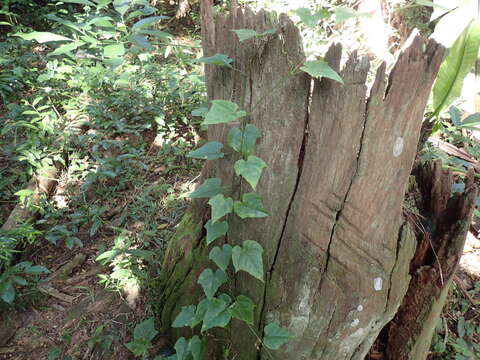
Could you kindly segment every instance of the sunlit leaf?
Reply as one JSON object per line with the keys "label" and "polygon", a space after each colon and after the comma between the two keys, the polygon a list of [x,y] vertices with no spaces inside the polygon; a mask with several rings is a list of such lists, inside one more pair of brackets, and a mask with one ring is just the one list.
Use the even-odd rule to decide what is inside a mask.
{"label": "sunlit leaf", "polygon": [[317,60],[313,61],[306,61],[300,69],[301,70],[309,74],[313,77],[319,78],[326,77],[339,82],[343,84],[343,80],[328,64],[328,63],[323,60]]}
{"label": "sunlit leaf", "polygon": [[44,43],[56,41],[73,41],[73,40],[64,36],[56,34],[49,32],[32,32],[27,34],[19,33],[14,34],[26,40],[35,40],[40,43]]}
{"label": "sunlit leaf", "polygon": [[108,45],[103,48],[103,53],[105,57],[114,58],[123,56],[125,53],[125,49],[123,44],[122,43],[118,43],[116,44]]}
{"label": "sunlit leaf", "polygon": [[151,25],[154,24],[154,23],[164,19],[165,19],[169,18],[165,16],[154,16],[150,17],[144,18],[138,21],[132,26],[132,30],[134,30],[135,31]]}
{"label": "sunlit leaf", "polygon": [[213,100],[212,105],[210,109],[207,113],[203,122],[202,125],[207,125],[225,123],[229,123],[247,115],[245,111],[237,109],[239,108],[237,104],[230,101],[222,100]]}

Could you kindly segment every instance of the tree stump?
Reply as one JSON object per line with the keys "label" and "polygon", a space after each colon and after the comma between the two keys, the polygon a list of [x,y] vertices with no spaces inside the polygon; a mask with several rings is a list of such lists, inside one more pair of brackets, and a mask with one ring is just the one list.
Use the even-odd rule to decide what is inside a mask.
{"label": "tree stump", "polygon": [[[263,132],[256,152],[267,164],[257,189],[270,216],[262,219],[242,220],[231,215],[229,231],[222,241],[233,246],[247,240],[255,240],[264,246],[264,269],[267,275],[264,283],[240,273],[229,275],[234,280],[223,290],[233,295],[246,294],[257,304],[253,329],[234,319],[229,329],[216,331],[208,345],[208,359],[222,359],[227,348],[231,358],[246,360],[261,359],[329,360],[364,359],[381,330],[394,316],[409,288],[410,264],[416,249],[415,229],[403,216],[402,206],[417,148],[425,105],[445,50],[432,40],[427,42],[418,36],[412,37],[387,79],[384,63],[377,71],[374,84],[368,94],[366,83],[370,62],[353,52],[341,68],[341,45],[332,45],[325,59],[343,77],[344,85],[328,79],[315,80],[298,70],[305,59],[298,30],[285,15],[277,19],[264,12],[254,13],[233,6],[229,15],[220,14],[213,18],[209,1],[202,2],[203,42],[205,57],[220,53],[234,59],[235,70],[206,64],[205,71],[209,98],[233,101],[250,114],[248,120]],[[203,227],[210,217],[206,201],[195,200],[185,215],[166,253],[162,274],[158,280],[160,296],[156,304],[162,328],[166,332],[183,305],[197,304],[202,292],[196,280],[208,263],[208,251]],[[235,180],[232,169],[237,155],[226,150],[224,158],[206,163],[201,178],[220,177],[227,193],[237,195],[250,191],[245,183]],[[276,320],[296,337],[279,351],[267,351],[259,342],[264,324]],[[252,29],[259,33],[276,28],[276,33],[264,38],[254,38],[240,43],[232,29]],[[218,124],[209,127],[208,140],[224,142],[231,125]],[[181,329],[173,332],[174,336],[191,334]]]}

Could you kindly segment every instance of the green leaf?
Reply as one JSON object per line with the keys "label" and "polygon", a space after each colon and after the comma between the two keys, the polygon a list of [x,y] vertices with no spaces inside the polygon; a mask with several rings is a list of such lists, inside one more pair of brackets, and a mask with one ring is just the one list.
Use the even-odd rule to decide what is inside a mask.
{"label": "green leaf", "polygon": [[353,18],[363,15],[367,15],[366,14],[357,12],[357,11],[352,8],[346,7],[337,7],[335,10],[335,19],[336,23],[339,23],[347,20]]}
{"label": "green leaf", "polygon": [[238,110],[238,105],[230,101],[222,100],[212,100],[212,106],[206,115],[202,125],[207,125],[225,123],[229,123],[247,115],[246,111]]}
{"label": "green leaf", "polygon": [[188,306],[184,306],[181,311],[177,316],[172,324],[172,327],[175,328],[190,326],[192,326],[196,310],[196,306],[195,305],[192,305]]}
{"label": "green leaf", "polygon": [[116,44],[108,45],[104,47],[103,52],[104,56],[110,58],[114,58],[123,56],[125,53],[125,49],[123,44],[122,43],[118,43]]}
{"label": "green leaf", "polygon": [[472,126],[479,125],[480,123],[480,113],[475,113],[468,116],[460,123],[459,127]]}
{"label": "green leaf", "polygon": [[248,297],[243,295],[239,295],[236,299],[234,303],[229,307],[229,311],[232,317],[243,321],[248,324],[253,325],[254,319],[254,311],[255,305],[252,300]]}
{"label": "green leaf", "polygon": [[150,17],[144,18],[138,21],[132,26],[132,30],[136,31],[137,30],[141,29],[150,25],[161,20],[168,18],[169,17],[161,16],[154,16]]}
{"label": "green leaf", "polygon": [[205,117],[208,112],[208,107],[204,106],[205,107],[201,107],[194,109],[191,113],[191,115],[195,117]]}
{"label": "green leaf", "polygon": [[222,189],[221,186],[221,180],[218,178],[210,178],[206,179],[202,185],[201,185],[194,191],[187,196],[190,198],[209,198],[214,196],[220,193]]}
{"label": "green leaf", "polygon": [[247,193],[242,196],[242,202],[238,201],[234,202],[234,210],[237,215],[242,219],[247,218],[259,218],[269,216],[263,206],[262,200],[260,196],[254,193]]}
{"label": "green leaf", "polygon": [[461,124],[461,114],[458,108],[454,106],[450,106],[449,111],[449,113],[451,117],[452,123],[456,126],[460,126]]}
{"label": "green leaf", "polygon": [[246,161],[242,159],[238,160],[234,165],[234,168],[237,175],[245,178],[245,179],[252,187],[255,190],[263,170],[267,165],[263,160],[255,156],[251,155]]}
{"label": "green leaf", "polygon": [[16,33],[15,36],[18,36],[26,40],[35,40],[40,43],[44,43],[56,41],[74,41],[71,39],[63,36],[48,32],[33,32],[26,34],[20,33]]}
{"label": "green leaf", "polygon": [[145,339],[149,341],[153,340],[153,339],[158,333],[159,332],[155,329],[155,325],[154,318],[152,317],[136,325],[134,331],[134,339]]}
{"label": "green leaf", "polygon": [[226,55],[217,53],[213,56],[209,57],[203,57],[196,60],[197,62],[214,65],[225,66],[231,68],[233,67],[230,64],[234,61]]}
{"label": "green leaf", "polygon": [[317,60],[313,61],[306,61],[300,69],[301,70],[309,74],[313,77],[319,78],[326,77],[341,83],[344,84],[343,80],[328,64],[328,63],[323,60]]}
{"label": "green leaf", "polygon": [[193,151],[186,155],[188,157],[201,159],[208,160],[213,160],[217,159],[222,158],[224,157],[224,153],[220,150],[223,148],[223,144],[219,142],[208,142],[197,150]]}
{"label": "green leaf", "polygon": [[287,343],[294,338],[286,328],[281,327],[276,323],[270,323],[264,327],[264,331],[263,344],[268,348],[274,350],[279,349],[283,345]]}
{"label": "green leaf", "polygon": [[62,350],[60,347],[56,346],[49,351],[47,358],[49,360],[54,360],[58,359],[61,356]]}
{"label": "green leaf", "polygon": [[12,282],[13,282],[19,285],[24,286],[28,284],[27,280],[22,277],[18,276],[14,276],[11,278]]}
{"label": "green leaf", "polygon": [[193,359],[194,360],[200,360],[202,359],[203,347],[203,343],[201,339],[200,339],[198,335],[194,335],[189,341],[188,348],[188,352],[192,355]]}
{"label": "green leaf", "polygon": [[70,3],[86,5],[94,7],[96,7],[96,5],[90,1],[88,0],[62,0],[62,2],[66,3]]}
{"label": "green leaf", "polygon": [[0,284],[0,298],[5,302],[9,304],[11,304],[15,298],[15,289],[13,286],[12,282],[8,280],[3,280]]}
{"label": "green leaf", "polygon": [[235,32],[240,42],[242,42],[254,37],[255,37],[258,35],[256,31],[251,29],[238,29],[236,30],[230,30],[234,32]]}
{"label": "green leaf", "polygon": [[228,229],[228,223],[225,221],[217,221],[213,223],[210,219],[205,225],[204,227],[207,231],[206,242],[207,240],[207,245],[208,245],[218,238],[225,235],[227,233]]}
{"label": "green leaf", "polygon": [[147,37],[146,37],[142,35],[135,34],[129,37],[129,39],[138,47],[142,49],[148,49],[152,48],[152,44],[148,41]]}
{"label": "green leaf", "polygon": [[235,246],[232,251],[232,259],[234,268],[236,272],[240,271],[244,271],[255,277],[263,282],[263,262],[262,257],[263,249],[261,245],[257,242],[252,240],[246,240],[243,242],[243,246]]}
{"label": "green leaf", "polygon": [[183,337],[182,337],[178,339],[174,347],[176,351],[177,360],[184,360],[187,358],[188,352],[188,344],[185,338]]}
{"label": "green leaf", "polygon": [[123,17],[124,15],[128,10],[130,6],[131,1],[129,0],[114,0],[113,3],[114,9]]}
{"label": "green leaf", "polygon": [[231,316],[227,309],[228,303],[222,298],[213,298],[208,300],[206,311],[204,317],[201,331],[203,332],[211,328],[216,327],[224,327],[231,321]]}
{"label": "green leaf", "polygon": [[76,49],[82,46],[86,43],[82,41],[74,41],[76,42],[65,44],[64,44],[60,46],[52,52],[48,54],[48,56],[61,55],[71,52],[71,51]]}
{"label": "green leaf", "polygon": [[213,261],[221,270],[226,271],[227,268],[231,260],[232,254],[232,247],[228,244],[226,244],[221,248],[217,246],[213,248],[210,252],[209,257],[209,259]]}
{"label": "green leaf", "polygon": [[197,306],[195,314],[193,318],[191,327],[193,328],[202,322],[205,316],[205,314],[209,305],[210,301],[209,299],[205,298],[199,302]]}
{"label": "green leaf", "polygon": [[212,299],[220,286],[228,281],[225,273],[222,269],[218,269],[214,272],[211,268],[206,268],[200,275],[198,279],[197,283],[201,285],[207,298]]}
{"label": "green leaf", "polygon": [[26,268],[24,272],[27,274],[32,275],[36,275],[45,274],[49,273],[49,271],[46,267],[38,265],[34,266],[32,266],[28,268]]}
{"label": "green leaf", "polygon": [[300,17],[301,22],[307,27],[316,27],[321,19],[322,19],[326,18],[330,16],[330,12],[326,9],[322,8],[314,12],[307,8],[299,8],[294,11],[296,15]]}
{"label": "green leaf", "polygon": [[472,21],[465,29],[453,44],[447,56],[440,67],[433,89],[433,105],[434,111],[432,117],[436,117],[457,98],[460,96],[464,79],[474,65],[477,58],[478,51],[480,44],[480,21]]}
{"label": "green leaf", "polygon": [[227,137],[227,141],[228,145],[236,151],[240,153],[245,157],[249,156],[255,152],[255,145],[259,137],[261,137],[261,132],[255,125],[251,124],[247,124],[242,132],[242,130],[240,127],[235,127],[231,128],[229,132]]}
{"label": "green leaf", "polygon": [[144,338],[138,338],[140,339],[135,339],[135,340],[124,345],[134,354],[134,355],[139,357],[140,356],[147,354],[147,351],[152,347],[152,343],[148,340]]}
{"label": "green leaf", "polygon": [[225,198],[223,194],[218,194],[210,199],[208,202],[212,209],[211,214],[211,219],[212,223],[214,223],[221,218],[226,215],[232,212],[233,206],[233,200],[230,198]]}

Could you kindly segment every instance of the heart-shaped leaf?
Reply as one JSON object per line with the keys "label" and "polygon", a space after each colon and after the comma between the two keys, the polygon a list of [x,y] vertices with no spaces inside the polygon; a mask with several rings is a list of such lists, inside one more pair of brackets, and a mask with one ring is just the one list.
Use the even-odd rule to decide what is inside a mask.
{"label": "heart-shaped leaf", "polygon": [[225,66],[231,68],[233,67],[230,64],[234,61],[226,55],[218,53],[214,55],[209,57],[203,57],[196,60],[198,62],[208,64],[221,66]]}
{"label": "heart-shaped leaf", "polygon": [[220,193],[221,191],[221,180],[218,178],[209,178],[205,180],[203,184],[197,187],[198,188],[187,196],[190,198],[209,198],[214,196]]}
{"label": "heart-shaped leaf", "polygon": [[248,157],[247,161],[240,159],[234,164],[234,168],[237,175],[245,178],[246,180],[252,187],[255,190],[263,170],[267,165],[263,160],[255,156],[252,155]]}
{"label": "heart-shaped leaf", "polygon": [[328,64],[328,63],[323,60],[317,60],[313,61],[306,61],[300,69],[301,70],[309,74],[313,77],[319,78],[326,77],[341,83],[344,84],[343,80]]}
{"label": "heart-shaped leaf", "polygon": [[261,132],[255,125],[251,124],[247,124],[243,130],[238,127],[234,127],[228,132],[227,139],[228,145],[241,154],[246,157],[254,153],[255,149],[255,145],[258,138],[261,137]]}
{"label": "heart-shaped leaf", "polygon": [[229,244],[225,244],[222,248],[218,247],[214,247],[211,251],[209,255],[209,259],[213,261],[221,270],[226,271],[227,268],[231,260],[232,254],[232,248]]}
{"label": "heart-shaped leaf", "polygon": [[201,285],[207,298],[212,299],[219,287],[227,281],[226,275],[224,271],[218,268],[215,272],[211,269],[207,267],[200,275],[197,283]]}
{"label": "heart-shaped leaf", "polygon": [[207,125],[225,123],[229,123],[247,115],[246,111],[238,110],[238,105],[230,101],[222,100],[213,100],[212,105],[210,109],[206,115],[202,125]]}
{"label": "heart-shaped leaf", "polygon": [[188,326],[192,326],[193,320],[196,311],[196,307],[195,305],[192,305],[188,306],[184,306],[181,311],[177,316],[172,324],[172,328],[176,328]]}
{"label": "heart-shaped leaf", "polygon": [[230,313],[232,317],[236,318],[245,322],[248,324],[253,325],[254,319],[254,311],[255,305],[252,300],[248,297],[243,295],[239,295],[234,302],[229,308]]}
{"label": "heart-shaped leaf", "polygon": [[225,235],[227,233],[228,229],[228,223],[225,221],[217,221],[213,223],[210,219],[204,226],[207,231],[206,242],[207,240],[207,245],[208,245],[218,238]]}
{"label": "heart-shaped leaf", "polygon": [[234,267],[236,272],[241,271],[245,271],[256,278],[263,282],[263,262],[262,258],[263,248],[258,242],[251,240],[244,241],[242,246],[235,246],[232,251],[232,259]]}
{"label": "heart-shaped leaf", "polygon": [[223,194],[219,194],[209,199],[208,203],[211,207],[211,222],[214,223],[221,218],[226,215],[232,212],[233,206],[233,200],[230,198],[224,198]]}
{"label": "heart-shaped leaf", "polygon": [[208,142],[197,150],[193,151],[186,155],[188,157],[201,159],[206,160],[213,160],[223,158],[225,154],[220,150],[223,148],[223,144],[219,142]]}
{"label": "heart-shaped leaf", "polygon": [[273,350],[277,350],[283,345],[290,341],[293,337],[287,329],[279,326],[277,323],[270,323],[264,327],[264,333],[263,342],[266,347]]}
{"label": "heart-shaped leaf", "polygon": [[259,218],[268,216],[268,214],[264,208],[261,197],[254,193],[247,193],[242,196],[242,201],[236,201],[234,205],[234,210],[237,215],[241,218]]}

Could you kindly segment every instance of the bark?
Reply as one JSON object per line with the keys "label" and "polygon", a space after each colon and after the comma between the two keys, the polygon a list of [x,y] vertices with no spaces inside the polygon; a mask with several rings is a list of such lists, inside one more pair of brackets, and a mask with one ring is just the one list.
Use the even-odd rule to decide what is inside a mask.
{"label": "bark", "polygon": [[[410,278],[409,265],[415,251],[415,235],[411,225],[402,217],[402,205],[419,138],[423,111],[445,50],[432,40],[426,43],[419,37],[412,38],[410,46],[402,53],[387,81],[384,64],[378,69],[374,85],[367,95],[368,60],[352,53],[341,70],[341,45],[332,45],[325,59],[342,74],[344,85],[328,79],[314,80],[308,75],[297,71],[305,60],[298,31],[287,17],[283,16],[277,21],[264,12],[254,14],[247,9],[233,9],[230,14],[212,18],[208,1],[204,0],[202,11],[204,56],[222,53],[234,59],[235,71],[225,67],[205,66],[209,99],[225,99],[235,102],[252,115],[247,120],[263,131],[256,152],[268,165],[257,188],[271,216],[263,219],[241,220],[231,215],[229,231],[224,241],[234,245],[248,239],[257,240],[264,248],[265,283],[239,273],[224,291],[250,296],[257,305],[253,330],[234,320],[229,330],[219,332],[209,345],[208,359],[219,359],[226,348],[234,359],[363,359],[382,328],[393,318],[407,290]],[[196,303],[202,293],[195,280],[207,265],[208,249],[205,243],[203,226],[210,215],[205,201],[195,201],[189,209],[167,251],[159,285],[160,297],[157,304],[163,329],[167,330],[182,306]],[[202,177],[218,176],[233,196],[250,191],[245,184],[235,180],[232,171],[236,156],[227,150],[225,158],[205,165]],[[256,337],[262,337],[263,325],[275,320],[290,330],[296,338],[280,350],[272,352],[262,348]],[[276,27],[277,33],[266,38],[254,38],[240,44],[231,29],[254,29],[259,33]],[[210,141],[225,141],[229,125],[209,126],[208,137]],[[176,331],[173,336],[190,334]]]}
{"label": "bark", "polygon": [[410,209],[405,209],[414,228],[418,244],[415,256],[410,267],[411,280],[407,294],[397,314],[388,327],[387,350],[388,360],[426,359],[430,348],[431,340],[461,256],[463,252],[466,235],[470,225],[477,195],[477,188],[474,184],[474,173],[472,168],[467,175],[465,191],[452,197],[451,192],[453,177],[451,171],[443,171],[439,161],[433,165],[419,166],[415,171],[415,180],[409,193],[411,198]]}

